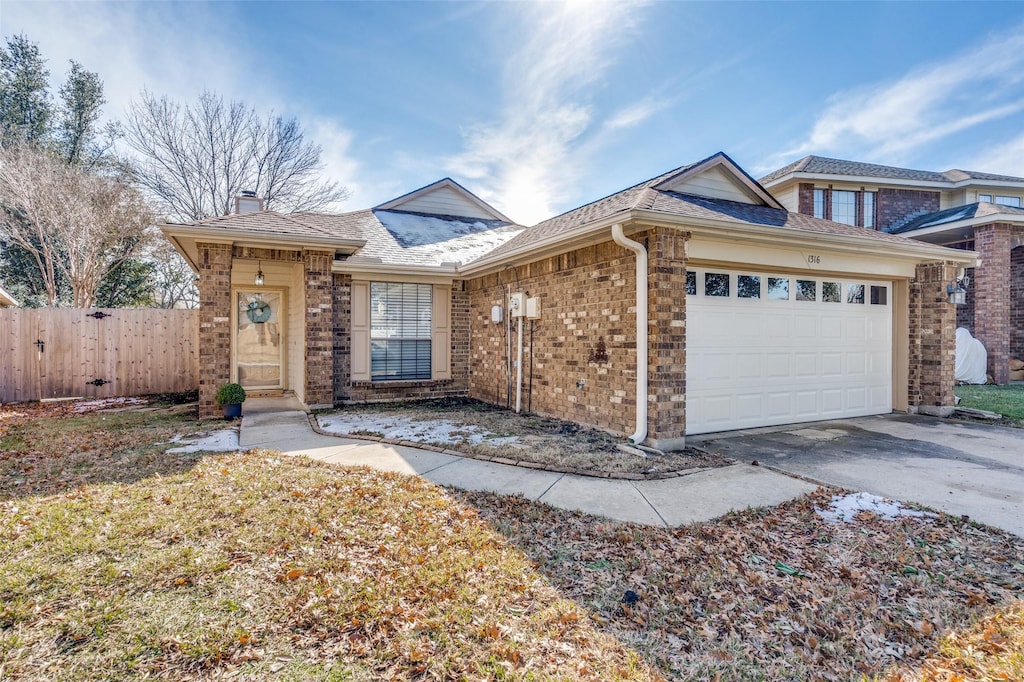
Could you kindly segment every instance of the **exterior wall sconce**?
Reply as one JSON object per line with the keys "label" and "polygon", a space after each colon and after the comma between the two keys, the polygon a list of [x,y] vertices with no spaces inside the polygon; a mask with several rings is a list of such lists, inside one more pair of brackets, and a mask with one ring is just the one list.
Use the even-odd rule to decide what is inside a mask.
{"label": "exterior wall sconce", "polygon": [[969,278],[961,270],[958,274],[957,279],[947,284],[947,293],[949,297],[949,302],[954,305],[959,306],[966,304],[966,294],[969,283]]}
{"label": "exterior wall sconce", "polygon": [[257,261],[259,262],[257,274],[256,275],[254,281],[255,286],[263,286],[265,281],[264,275],[262,271],[261,265],[261,261]]}

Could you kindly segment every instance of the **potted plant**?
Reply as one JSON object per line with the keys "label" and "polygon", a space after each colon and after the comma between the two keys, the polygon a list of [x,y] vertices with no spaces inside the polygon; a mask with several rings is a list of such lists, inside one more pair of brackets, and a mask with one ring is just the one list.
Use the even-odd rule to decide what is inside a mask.
{"label": "potted plant", "polygon": [[241,417],[241,405],[246,399],[246,393],[243,387],[237,383],[230,383],[220,386],[216,394],[215,400],[222,408],[225,419],[235,419]]}

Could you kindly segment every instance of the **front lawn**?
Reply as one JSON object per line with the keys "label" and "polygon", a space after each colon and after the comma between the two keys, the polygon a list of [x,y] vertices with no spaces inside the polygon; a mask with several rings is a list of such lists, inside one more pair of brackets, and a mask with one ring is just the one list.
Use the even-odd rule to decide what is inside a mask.
{"label": "front lawn", "polygon": [[[733,514],[719,521],[670,530],[607,521],[511,497],[444,490],[415,477],[336,467],[266,451],[220,455],[165,455],[168,425],[187,432],[201,428],[186,415],[159,412],[38,416],[0,421],[0,464],[25,480],[0,490],[0,680],[242,679],[323,680],[437,679],[598,680],[621,679],[858,679],[917,670],[926,659],[943,666],[942,637],[956,634],[973,657],[992,648],[992,631],[1019,647],[1020,628],[993,628],[978,620],[1021,613],[1024,540],[947,516],[886,520],[866,511],[844,524],[822,518],[814,509],[828,506],[835,491],[822,491],[780,507]],[[81,443],[96,444],[83,459]]]}
{"label": "front lawn", "polygon": [[1001,414],[1008,419],[1024,426],[1024,384],[1013,384],[1004,386],[990,385],[964,385],[955,387],[955,393],[960,399],[960,406],[984,410]]}

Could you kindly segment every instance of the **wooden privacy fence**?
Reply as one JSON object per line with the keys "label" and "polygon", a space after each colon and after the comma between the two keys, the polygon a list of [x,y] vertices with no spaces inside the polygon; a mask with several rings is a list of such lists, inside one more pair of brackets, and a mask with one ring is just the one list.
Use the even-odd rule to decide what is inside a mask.
{"label": "wooden privacy fence", "polygon": [[137,309],[35,309],[9,308],[0,310],[0,403],[54,398],[127,396],[193,390],[198,388],[198,310]]}

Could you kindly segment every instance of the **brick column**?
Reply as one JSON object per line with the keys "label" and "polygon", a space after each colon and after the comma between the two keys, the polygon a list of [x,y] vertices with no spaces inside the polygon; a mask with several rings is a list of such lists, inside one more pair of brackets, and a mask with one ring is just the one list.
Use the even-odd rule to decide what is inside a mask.
{"label": "brick column", "polygon": [[332,252],[305,250],[303,254],[303,272],[305,300],[305,402],[311,408],[333,407],[333,397],[334,367],[333,363],[334,327],[333,295],[334,279],[331,270]]}
{"label": "brick column", "polygon": [[996,384],[1007,384],[1009,379],[1010,339],[1010,251],[1011,229],[1009,225],[999,223],[975,227],[975,248],[981,258],[972,285],[975,291],[975,327],[974,334],[984,345],[988,354],[987,372],[993,377]]}
{"label": "brick column", "polygon": [[938,416],[949,416],[955,409],[954,391],[956,307],[949,303],[946,286],[956,275],[957,265],[950,261],[921,264],[917,266],[914,280],[910,285],[909,317],[910,337],[909,368],[910,372],[909,403],[911,411]]}
{"label": "brick column", "polygon": [[335,274],[333,278],[334,289],[333,294],[334,309],[333,314],[334,325],[333,332],[333,352],[334,400],[335,404],[349,400],[351,396],[350,358],[351,350],[351,275],[343,274]]}
{"label": "brick column", "polygon": [[799,183],[798,188],[798,212],[807,215],[814,215],[814,185],[811,183]]}
{"label": "brick column", "polygon": [[230,321],[231,301],[231,277],[232,249],[231,244],[197,243],[199,278],[198,286],[200,299],[199,320],[199,418],[209,418],[222,416],[221,410],[214,400],[219,386],[230,381],[231,337]]}
{"label": "brick column", "polygon": [[648,418],[648,440],[654,447],[665,450],[682,449],[685,442],[686,348],[686,295],[686,244],[689,234],[663,228],[659,228],[649,233],[648,244],[649,266],[648,308],[649,313]]}

